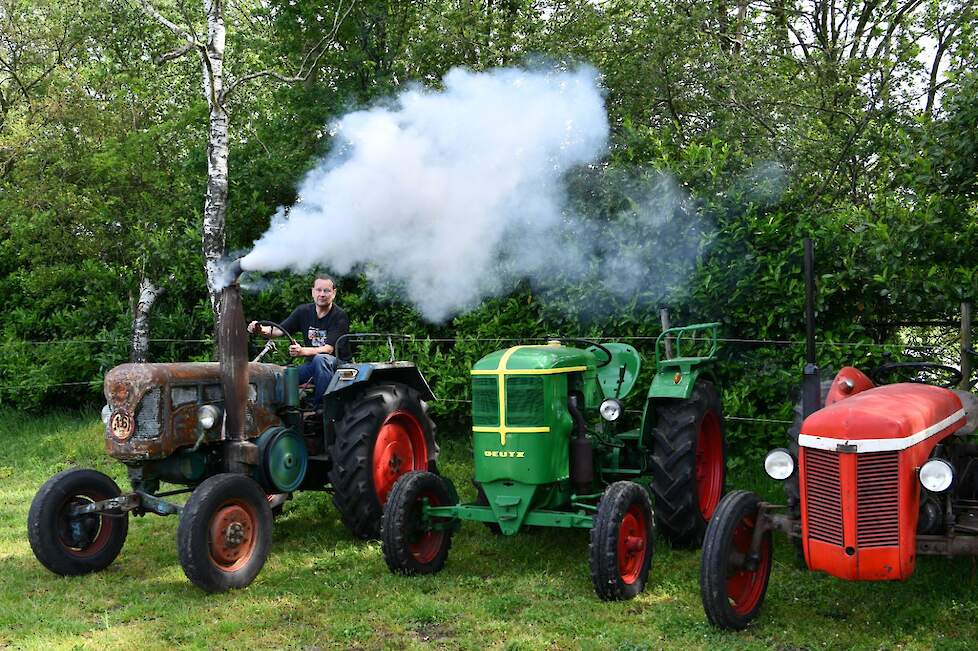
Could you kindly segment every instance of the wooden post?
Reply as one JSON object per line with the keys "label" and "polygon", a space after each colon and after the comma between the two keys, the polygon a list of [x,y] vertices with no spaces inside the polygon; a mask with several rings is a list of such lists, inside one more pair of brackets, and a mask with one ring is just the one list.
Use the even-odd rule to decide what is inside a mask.
{"label": "wooden post", "polygon": [[[660,308],[660,316],[663,332],[671,328],[668,310],[667,308]],[[672,351],[672,345],[671,338],[667,336],[664,340],[666,358],[670,360],[673,356]]]}
{"label": "wooden post", "polygon": [[968,352],[971,348],[972,306],[971,302],[962,302],[961,307],[960,366],[962,377],[959,388],[963,390],[969,390],[972,370],[971,354]]}

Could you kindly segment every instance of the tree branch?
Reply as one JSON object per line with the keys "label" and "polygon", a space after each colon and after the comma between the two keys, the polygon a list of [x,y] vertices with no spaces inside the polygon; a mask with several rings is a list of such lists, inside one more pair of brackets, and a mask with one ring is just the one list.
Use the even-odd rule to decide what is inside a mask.
{"label": "tree branch", "polygon": [[195,49],[192,44],[188,43],[188,44],[154,58],[154,62],[158,65],[169,61],[178,59]]}
{"label": "tree branch", "polygon": [[287,75],[280,72],[268,69],[246,74],[228,85],[221,98],[222,103],[241,85],[256,78],[268,77],[283,83],[291,83],[305,81],[316,67],[319,61],[328,48],[328,45],[334,41],[342,24],[349,15],[358,0],[351,0],[345,11],[341,13],[343,6],[343,1],[338,5],[335,13],[331,30],[318,41],[315,46],[306,52],[295,75]]}
{"label": "tree branch", "polygon": [[147,14],[155,20],[167,28],[175,35],[187,41],[189,47],[199,48],[203,47],[198,38],[190,30],[171,21],[165,17],[147,0],[137,0]]}

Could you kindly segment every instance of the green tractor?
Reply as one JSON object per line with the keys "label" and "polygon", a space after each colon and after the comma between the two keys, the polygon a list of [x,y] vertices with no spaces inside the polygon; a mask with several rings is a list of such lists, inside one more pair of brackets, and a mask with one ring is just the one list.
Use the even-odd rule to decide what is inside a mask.
{"label": "green tractor", "polygon": [[[385,559],[392,572],[409,575],[436,573],[446,562],[452,536],[463,520],[481,521],[502,535],[515,535],[525,526],[590,528],[590,572],[597,595],[604,600],[630,599],[643,591],[650,569],[655,527],[677,546],[697,546],[722,494],[725,476],[725,449],[721,403],[710,369],[718,345],[716,322],[669,329],[656,339],[656,374],[647,395],[639,428],[622,429],[623,400],[635,387],[642,359],[630,345],[566,339],[496,351],[479,360],[471,372],[476,503],[462,503],[451,481],[431,472],[409,472],[397,479],[384,508],[381,540]],[[667,357],[661,353],[671,339],[677,356]],[[682,348],[702,350],[702,354],[683,356]]]}

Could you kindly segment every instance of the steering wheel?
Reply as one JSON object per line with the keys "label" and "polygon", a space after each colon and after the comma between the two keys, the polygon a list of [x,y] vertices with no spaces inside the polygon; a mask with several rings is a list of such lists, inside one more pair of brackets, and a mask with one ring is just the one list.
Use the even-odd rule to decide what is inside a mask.
{"label": "steering wheel", "polygon": [[874,383],[878,385],[903,382],[930,384],[944,388],[951,388],[957,386],[961,381],[963,376],[960,370],[954,367],[943,364],[931,362],[887,362],[871,370],[869,374]]}
{"label": "steering wheel", "polygon": [[[266,337],[266,343],[264,347],[252,361],[257,362],[261,360],[267,353],[277,349],[274,338],[269,335],[267,336],[259,332],[249,334],[259,334]],[[266,320],[260,320],[256,322],[258,326],[270,326],[279,330],[284,333],[289,340],[291,344],[299,345],[293,336],[284,328],[279,324],[275,322]]]}
{"label": "steering wheel", "polygon": [[605,355],[606,359],[596,362],[596,368],[601,368],[611,363],[613,359],[613,355],[609,349],[597,342],[588,339],[568,338],[560,337],[558,341],[577,343],[596,348]]}

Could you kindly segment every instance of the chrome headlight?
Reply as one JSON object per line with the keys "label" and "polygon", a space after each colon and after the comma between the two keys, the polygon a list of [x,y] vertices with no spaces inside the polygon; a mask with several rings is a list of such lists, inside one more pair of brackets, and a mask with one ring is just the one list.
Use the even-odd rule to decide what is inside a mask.
{"label": "chrome headlight", "polygon": [[791,476],[795,468],[795,462],[789,451],[783,448],[778,448],[769,452],[766,456],[764,462],[764,467],[767,474],[772,478],[778,480],[784,480]]}
{"label": "chrome headlight", "polygon": [[617,399],[609,398],[602,402],[599,408],[600,415],[605,420],[611,422],[617,421],[620,417],[623,411],[622,404]]}
{"label": "chrome headlight", "polygon": [[104,424],[108,426],[112,413],[112,409],[110,405],[106,404],[103,407],[101,411],[101,419]]}
{"label": "chrome headlight", "polygon": [[221,410],[217,407],[213,405],[204,405],[199,408],[197,413],[198,417],[198,422],[203,429],[207,430],[213,427],[218,421],[221,415]]}
{"label": "chrome headlight", "polygon": [[954,473],[952,465],[943,459],[935,458],[929,460],[920,468],[919,475],[919,480],[923,487],[929,491],[937,493],[945,491],[950,487],[953,480]]}

